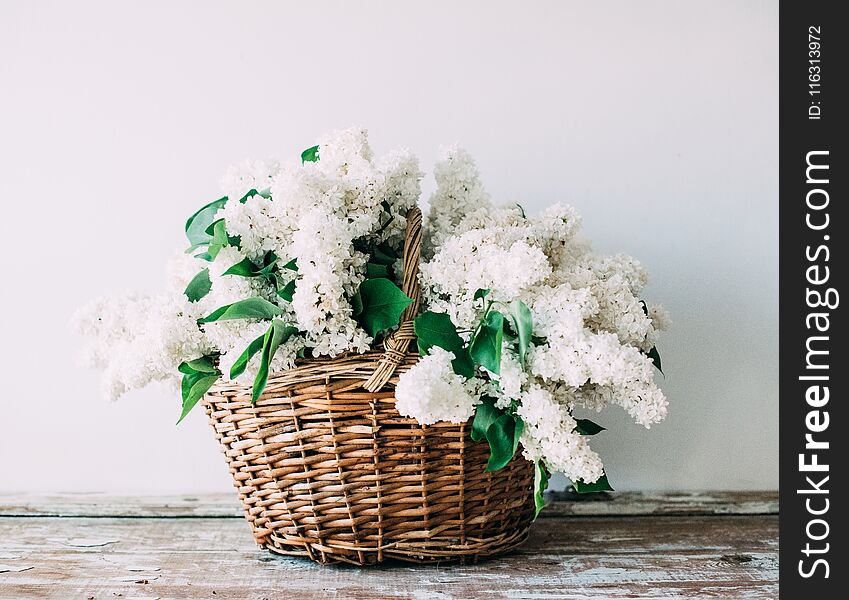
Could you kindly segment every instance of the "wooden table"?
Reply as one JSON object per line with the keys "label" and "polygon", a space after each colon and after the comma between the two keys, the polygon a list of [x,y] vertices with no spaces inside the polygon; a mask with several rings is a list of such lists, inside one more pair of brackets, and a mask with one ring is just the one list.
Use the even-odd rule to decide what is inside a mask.
{"label": "wooden table", "polygon": [[446,564],[427,566],[396,564],[361,569],[347,566],[319,566],[304,560],[278,557],[257,548],[233,496],[117,497],[92,494],[70,495],[0,495],[0,599],[44,598],[197,598],[234,599],[289,598],[353,599],[408,598],[420,600],[460,598],[723,598],[778,598],[778,493],[736,493],[618,494],[577,501],[563,493],[552,495],[552,501],[535,525],[528,543],[512,554],[475,565],[462,566]]}

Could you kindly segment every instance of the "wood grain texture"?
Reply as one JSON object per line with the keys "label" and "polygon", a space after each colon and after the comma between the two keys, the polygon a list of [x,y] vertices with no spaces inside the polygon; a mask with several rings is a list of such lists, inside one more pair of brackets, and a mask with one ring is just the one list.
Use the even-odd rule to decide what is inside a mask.
{"label": "wood grain texture", "polygon": [[[162,517],[197,518],[220,517],[244,518],[241,506],[232,493],[198,495],[138,496],[119,496],[97,493],[14,493],[0,493],[0,517],[30,516],[35,517]],[[769,491],[745,492],[721,492],[630,492],[581,496],[559,492],[549,493],[545,514],[548,518],[579,516],[665,516],[738,515],[778,515],[778,493]]]}
{"label": "wood grain texture", "polygon": [[[306,560],[277,557],[256,547],[247,524],[238,514],[238,508],[221,497],[219,505],[205,497],[137,500],[112,498],[108,504],[63,503],[30,505],[27,498],[2,497],[4,517],[0,517],[0,598],[294,598],[349,599],[407,598],[424,600],[458,598],[742,598],[776,598],[778,593],[778,517],[773,514],[749,514],[758,506],[771,510],[774,494],[741,495],[741,505],[735,510],[731,495],[697,493],[688,503],[678,497],[666,503],[664,494],[644,496],[655,516],[618,516],[610,512],[623,495],[611,500],[574,503],[555,502],[534,525],[529,541],[517,551],[497,559],[469,566],[392,564],[366,568],[316,565]],[[34,516],[54,513],[96,513],[102,508],[117,514],[110,516]],[[585,515],[596,505],[603,516],[574,516],[578,504],[587,505],[576,512]],[[224,510],[225,516],[206,516],[201,511]],[[629,503],[637,502],[640,495],[631,495]],[[623,503],[625,510],[638,510]]]}

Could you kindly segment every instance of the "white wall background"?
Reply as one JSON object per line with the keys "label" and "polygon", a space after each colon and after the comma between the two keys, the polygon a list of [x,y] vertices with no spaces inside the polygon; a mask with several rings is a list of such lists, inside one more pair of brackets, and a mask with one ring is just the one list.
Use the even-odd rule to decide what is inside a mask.
{"label": "white wall background", "polygon": [[666,303],[676,324],[660,345],[671,407],[669,420],[646,433],[617,409],[597,418],[611,429],[595,439],[616,489],[775,488],[778,482],[777,120],[778,116],[777,3],[773,2],[291,2],[18,2],[0,5],[0,193],[3,239],[0,361],[5,373],[0,413],[0,489],[135,492],[230,491],[229,475],[201,411],[176,428],[179,399],[162,389],[147,389],[113,405],[99,399],[97,374],[76,368],[72,359],[79,341],[65,324],[73,310],[92,296],[133,289],[152,291],[164,283],[164,262],[182,242],[182,222],[196,207],[217,196],[217,183],[226,166],[247,156],[292,158],[326,130],[358,124],[368,127],[377,152],[407,144],[429,170],[439,144],[460,140],[477,158],[490,192],[500,201],[519,200],[532,212],[560,198],[577,205],[598,250],[635,254],[654,277],[646,298]]}

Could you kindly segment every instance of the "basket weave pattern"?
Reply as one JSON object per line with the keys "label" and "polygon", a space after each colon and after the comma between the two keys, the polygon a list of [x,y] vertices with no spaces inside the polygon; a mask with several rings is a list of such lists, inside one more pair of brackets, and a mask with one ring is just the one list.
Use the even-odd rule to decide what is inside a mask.
{"label": "basket weave pattern", "polygon": [[205,397],[206,410],[227,459],[234,482],[258,544],[276,553],[305,556],[320,562],[347,562],[364,565],[392,558],[415,562],[450,560],[472,561],[512,549],[525,541],[533,514],[533,465],[518,455],[503,469],[490,473],[484,472],[490,451],[486,442],[474,443],[470,437],[470,423],[421,426],[414,419],[402,417],[395,408],[394,388],[399,375],[416,363],[419,355],[407,351],[413,336],[411,322],[418,310],[417,272],[421,217],[417,210],[408,217],[404,291],[415,300],[402,317],[402,327],[384,343],[385,350],[334,358],[303,361],[293,369],[271,374],[262,397],[252,405],[250,388],[229,383],[215,385]]}

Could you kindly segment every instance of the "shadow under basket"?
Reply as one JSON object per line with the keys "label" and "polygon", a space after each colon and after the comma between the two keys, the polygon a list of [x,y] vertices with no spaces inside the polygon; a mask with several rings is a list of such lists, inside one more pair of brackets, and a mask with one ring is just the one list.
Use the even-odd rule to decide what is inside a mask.
{"label": "shadow under basket", "polygon": [[378,392],[364,388],[384,353],[373,351],[365,354],[307,361],[293,369],[272,374],[262,397],[251,405],[251,388],[222,383],[212,388],[205,399],[206,410],[227,459],[241,501],[257,542],[274,553],[307,557],[320,563],[343,562],[364,565],[395,559],[412,562],[455,561],[470,562],[513,549],[526,540],[534,509],[532,494],[533,465],[518,454],[504,469],[490,473],[484,472],[490,451],[487,442],[474,443],[470,437],[471,424],[440,423],[422,427],[414,419],[401,417],[395,407],[394,391],[398,376],[419,360],[417,354],[407,354]]}

